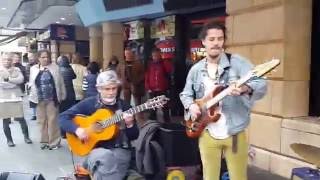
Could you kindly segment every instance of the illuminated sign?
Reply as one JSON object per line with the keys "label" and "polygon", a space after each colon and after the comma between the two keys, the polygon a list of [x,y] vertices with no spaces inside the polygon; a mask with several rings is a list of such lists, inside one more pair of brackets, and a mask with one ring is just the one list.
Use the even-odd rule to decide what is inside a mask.
{"label": "illuminated sign", "polygon": [[152,0],[103,0],[105,8],[108,11],[122,9],[138,6],[149,4],[153,3],[152,2]]}
{"label": "illuminated sign", "polygon": [[74,26],[66,25],[62,25],[52,24],[54,25],[50,25],[50,39],[53,40],[59,40],[70,41],[74,41],[75,39],[75,28]]}

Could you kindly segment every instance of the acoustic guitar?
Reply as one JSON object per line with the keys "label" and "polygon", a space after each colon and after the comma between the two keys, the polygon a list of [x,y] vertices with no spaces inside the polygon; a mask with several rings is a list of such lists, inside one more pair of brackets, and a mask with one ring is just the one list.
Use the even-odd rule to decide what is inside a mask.
{"label": "acoustic guitar", "polygon": [[66,133],[66,138],[70,148],[73,153],[79,156],[84,156],[88,154],[95,146],[99,141],[110,140],[116,136],[119,130],[117,123],[123,120],[123,113],[128,113],[133,115],[137,113],[141,112],[145,110],[158,108],[161,107],[168,102],[169,99],[166,96],[162,95],[154,98],[150,99],[145,103],[118,114],[114,114],[111,110],[105,109],[99,109],[90,116],[77,115],[73,118],[73,122],[79,127],[84,128],[88,134],[88,140],[84,142],[79,139],[75,134],[71,133]]}
{"label": "acoustic guitar", "polygon": [[[200,99],[196,99],[195,102],[200,108],[201,112],[201,115],[195,119],[190,118],[189,120],[186,120],[186,132],[188,137],[192,138],[196,138],[200,136],[202,132],[209,123],[216,122],[220,119],[221,114],[217,110],[218,105],[219,107],[219,102],[230,93],[231,88],[222,86],[217,86],[214,91],[206,95]],[[258,65],[253,69],[246,74],[246,75],[235,82],[236,87],[240,87],[253,78],[261,77],[276,67],[280,64],[280,59],[272,59],[271,61]]]}

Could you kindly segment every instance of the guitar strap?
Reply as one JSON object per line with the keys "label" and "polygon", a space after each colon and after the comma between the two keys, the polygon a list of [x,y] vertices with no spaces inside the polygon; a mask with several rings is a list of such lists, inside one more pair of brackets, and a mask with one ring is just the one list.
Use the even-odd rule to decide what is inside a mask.
{"label": "guitar strap", "polygon": [[[224,69],[224,72],[221,79],[220,78],[220,82],[224,82],[225,83],[224,85],[226,88],[229,82],[229,75],[231,66],[228,67]],[[237,152],[237,148],[238,142],[237,134],[233,135],[232,136],[232,152],[235,153]],[[232,54],[228,53],[225,53],[229,62],[230,66],[231,65],[231,58]]]}
{"label": "guitar strap", "polygon": [[[221,81],[219,82],[225,86],[227,86],[229,81],[229,76],[230,66],[225,68],[223,73],[219,81]],[[229,62],[230,65],[231,63],[231,58],[232,54],[228,53],[225,53]]]}

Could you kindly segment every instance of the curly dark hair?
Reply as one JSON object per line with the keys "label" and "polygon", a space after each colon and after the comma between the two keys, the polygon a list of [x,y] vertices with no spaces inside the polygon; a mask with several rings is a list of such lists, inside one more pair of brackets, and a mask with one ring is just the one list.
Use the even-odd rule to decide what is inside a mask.
{"label": "curly dark hair", "polygon": [[210,22],[206,24],[205,24],[200,32],[199,37],[202,41],[203,40],[205,39],[207,35],[207,31],[211,29],[215,29],[222,30],[224,35],[224,39],[226,39],[226,28],[223,24],[219,22],[213,21],[214,22]]}

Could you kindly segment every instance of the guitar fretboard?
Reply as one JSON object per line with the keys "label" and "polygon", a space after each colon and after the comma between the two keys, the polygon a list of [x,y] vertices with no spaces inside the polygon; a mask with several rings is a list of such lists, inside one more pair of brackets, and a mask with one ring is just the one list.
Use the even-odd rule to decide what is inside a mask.
{"label": "guitar fretboard", "polygon": [[[206,105],[206,109],[208,109],[219,102],[226,96],[229,94],[230,90],[230,88],[227,88],[225,89],[218,94],[213,98],[208,101],[207,101]],[[236,82],[236,87],[239,87],[243,85],[244,84],[254,76],[250,73],[247,74],[247,75],[237,81]]]}
{"label": "guitar fretboard", "polygon": [[140,105],[129,109],[128,110],[118,114],[113,115],[111,118],[104,120],[101,122],[100,123],[102,124],[102,128],[105,128],[112,125],[117,123],[123,120],[123,116],[122,118],[123,113],[133,114],[131,115],[133,115],[148,109],[150,109],[148,105],[147,107],[147,103],[145,103]]}

